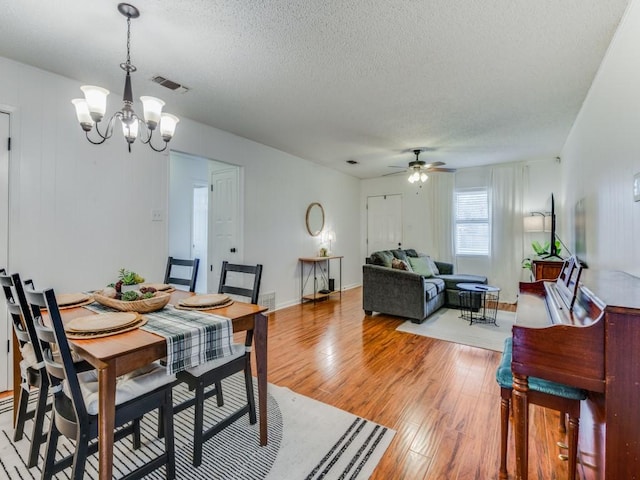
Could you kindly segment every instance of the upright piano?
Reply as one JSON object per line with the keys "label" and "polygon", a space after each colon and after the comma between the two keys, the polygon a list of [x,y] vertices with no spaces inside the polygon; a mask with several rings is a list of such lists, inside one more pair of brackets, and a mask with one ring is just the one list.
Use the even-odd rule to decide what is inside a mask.
{"label": "upright piano", "polygon": [[579,472],[588,480],[640,480],[640,278],[618,271],[602,271],[584,270],[580,283],[576,282],[573,298],[567,302],[566,293],[556,287],[556,283],[543,281],[520,284],[516,322],[513,328],[513,355],[512,368],[514,380],[513,401],[514,429],[516,440],[516,480],[527,480],[527,454],[528,441],[526,434],[528,403],[527,399],[528,377],[538,377],[587,390],[589,394],[581,409],[579,452]]}

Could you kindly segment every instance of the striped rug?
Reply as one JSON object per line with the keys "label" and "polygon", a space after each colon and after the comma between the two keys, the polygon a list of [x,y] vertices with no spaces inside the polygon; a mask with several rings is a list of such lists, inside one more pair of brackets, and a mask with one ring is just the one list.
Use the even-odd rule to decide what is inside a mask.
{"label": "striped rug", "polygon": [[[197,468],[191,466],[193,407],[175,415],[176,464],[176,478],[193,480],[304,479],[366,479],[370,476],[389,444],[395,432],[382,426],[330,406],[295,393],[288,389],[269,384],[268,406],[269,440],[267,447],[258,446],[258,425],[249,425],[247,415],[204,444],[203,464]],[[27,423],[24,439],[12,443],[13,430],[12,426],[11,397],[0,401],[0,478],[9,480],[40,479],[40,466],[29,469],[25,465],[31,422]],[[115,443],[114,451],[114,477],[119,478],[163,451],[163,442],[156,438],[157,416],[153,413],[145,416],[142,425],[143,446],[140,450],[132,451],[130,438]],[[242,376],[236,375],[224,381],[225,407],[215,407],[215,398],[210,403],[211,407],[205,411],[205,423],[211,424],[238,406],[235,399],[244,396]],[[85,478],[97,478],[97,454],[88,460]],[[174,401],[177,402],[191,394],[180,385],[174,391]],[[65,440],[60,443],[59,452],[61,456],[73,452],[72,443]],[[163,469],[148,475],[148,479],[164,479],[164,473]],[[57,479],[67,479],[71,473],[69,469],[58,474]]]}

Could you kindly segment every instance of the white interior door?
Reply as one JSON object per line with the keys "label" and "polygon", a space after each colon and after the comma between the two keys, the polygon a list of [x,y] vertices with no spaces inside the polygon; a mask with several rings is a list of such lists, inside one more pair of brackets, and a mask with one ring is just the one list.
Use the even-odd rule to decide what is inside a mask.
{"label": "white interior door", "polygon": [[[0,111],[0,267],[8,268],[8,231],[9,225],[8,221],[9,207],[9,152],[8,148],[9,128],[9,115]],[[11,367],[12,365],[10,348],[11,346],[10,342],[12,330],[8,316],[4,297],[0,302],[0,366],[0,392],[8,390],[11,379]]]}
{"label": "white interior door", "polygon": [[208,283],[210,291],[217,291],[220,275],[222,262],[226,260],[235,263],[241,263],[243,256],[241,249],[240,210],[239,193],[240,189],[239,180],[239,167],[232,167],[227,169],[212,171],[211,176],[209,202],[208,251]]}
{"label": "white interior door", "polygon": [[373,196],[367,197],[367,255],[380,250],[397,249],[402,242],[402,194],[392,194],[394,195]]}

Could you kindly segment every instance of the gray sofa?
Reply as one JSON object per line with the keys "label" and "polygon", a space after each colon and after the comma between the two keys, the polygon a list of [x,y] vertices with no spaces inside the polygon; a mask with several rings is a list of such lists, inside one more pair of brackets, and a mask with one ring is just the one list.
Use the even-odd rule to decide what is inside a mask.
{"label": "gray sofa", "polygon": [[483,276],[463,274],[455,274],[452,263],[432,261],[431,265],[436,269],[433,276],[425,276],[415,272],[393,268],[381,260],[390,254],[395,258],[407,263],[407,257],[428,257],[413,250],[392,250],[373,253],[367,260],[363,268],[363,307],[365,314],[370,315],[376,312],[408,318],[415,323],[421,323],[430,315],[443,306],[459,308],[460,304],[459,290],[456,285],[460,283],[472,283],[487,284],[487,278]]}

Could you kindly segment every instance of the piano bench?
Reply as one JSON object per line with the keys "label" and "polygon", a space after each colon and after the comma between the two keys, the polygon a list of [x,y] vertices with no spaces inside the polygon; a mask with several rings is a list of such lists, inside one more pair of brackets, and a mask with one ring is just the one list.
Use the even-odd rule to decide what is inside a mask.
{"label": "piano bench", "polygon": [[[569,415],[568,446],[569,450],[568,467],[568,480],[576,480],[577,449],[580,409],[580,401],[586,399],[587,395],[584,390],[534,377],[528,377],[529,390],[527,397],[529,403],[552,409],[560,412],[561,425],[564,425],[564,416]],[[513,385],[513,377],[511,369],[512,353],[512,337],[505,339],[504,350],[500,363],[496,372],[496,379],[501,389],[501,455],[499,479],[508,479],[507,464],[507,455],[509,420]]]}

